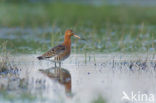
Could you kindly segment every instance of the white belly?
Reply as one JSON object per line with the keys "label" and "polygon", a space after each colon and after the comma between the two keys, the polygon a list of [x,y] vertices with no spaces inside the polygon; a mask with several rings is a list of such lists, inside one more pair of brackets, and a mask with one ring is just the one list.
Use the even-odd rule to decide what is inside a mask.
{"label": "white belly", "polygon": [[53,62],[54,62],[58,63],[63,61],[69,57],[71,55],[69,54],[64,56],[63,54],[63,56],[57,55],[53,57],[47,59],[49,60]]}

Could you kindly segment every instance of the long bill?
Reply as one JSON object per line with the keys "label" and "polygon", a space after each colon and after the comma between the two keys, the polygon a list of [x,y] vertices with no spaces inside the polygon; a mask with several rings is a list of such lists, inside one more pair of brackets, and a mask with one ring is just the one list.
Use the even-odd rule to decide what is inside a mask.
{"label": "long bill", "polygon": [[79,36],[74,34],[73,36],[79,39],[81,38]]}

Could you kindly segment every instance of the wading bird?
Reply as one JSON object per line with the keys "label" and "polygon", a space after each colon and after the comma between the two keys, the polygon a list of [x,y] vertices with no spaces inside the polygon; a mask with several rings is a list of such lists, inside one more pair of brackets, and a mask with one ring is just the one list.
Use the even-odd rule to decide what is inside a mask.
{"label": "wading bird", "polygon": [[40,60],[49,60],[55,63],[55,67],[56,67],[56,63],[59,63],[59,67],[61,67],[61,62],[70,56],[71,46],[71,36],[73,36],[80,39],[80,37],[74,34],[72,30],[66,30],[64,38],[64,42],[61,44],[57,46],[56,46],[48,51],[42,55],[38,57],[36,57]]}

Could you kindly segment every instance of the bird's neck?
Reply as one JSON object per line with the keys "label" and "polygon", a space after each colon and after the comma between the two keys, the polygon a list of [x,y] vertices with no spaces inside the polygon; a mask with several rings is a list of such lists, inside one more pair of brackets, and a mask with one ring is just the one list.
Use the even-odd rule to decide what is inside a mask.
{"label": "bird's neck", "polygon": [[69,49],[70,51],[71,43],[71,38],[69,36],[65,36],[64,41],[64,43],[68,50]]}

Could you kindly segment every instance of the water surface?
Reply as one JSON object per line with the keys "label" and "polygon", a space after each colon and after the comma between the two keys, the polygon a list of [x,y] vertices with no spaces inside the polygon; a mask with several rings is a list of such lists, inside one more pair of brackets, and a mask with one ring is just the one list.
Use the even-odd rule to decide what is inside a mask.
{"label": "water surface", "polygon": [[[80,54],[74,54],[62,64],[62,69],[54,68],[54,64],[48,61],[39,61],[35,58],[39,55],[20,55],[12,56],[11,61],[21,70],[16,74],[9,78],[1,75],[1,80],[0,84],[3,89],[3,93],[1,93],[0,98],[0,103],[10,103],[11,101],[18,102],[24,101],[25,103],[29,102],[36,103],[43,103],[41,102],[49,103],[53,102],[60,103],[90,103],[97,99],[97,98],[101,97],[108,103],[125,103],[121,99],[123,95],[122,92],[124,91],[129,94],[132,92],[138,93],[152,94],[156,95],[156,87],[155,89],[156,81],[156,71],[155,73],[156,65],[154,53],[153,55],[145,54],[121,54],[115,53],[113,54],[89,54],[85,57],[84,55]],[[149,101],[144,103],[150,103]]]}

